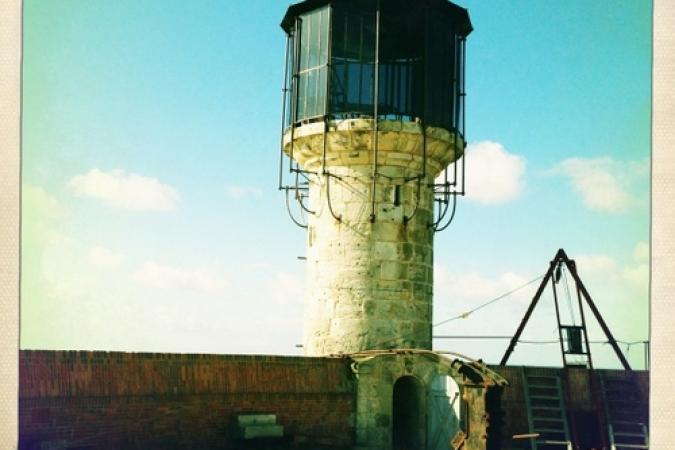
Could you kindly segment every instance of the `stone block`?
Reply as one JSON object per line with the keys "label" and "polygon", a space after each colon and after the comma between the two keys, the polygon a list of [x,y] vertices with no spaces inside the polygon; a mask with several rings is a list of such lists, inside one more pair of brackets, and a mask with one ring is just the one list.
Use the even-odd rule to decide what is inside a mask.
{"label": "stone block", "polygon": [[392,261],[388,260],[381,262],[381,268],[380,277],[384,280],[398,280],[402,279],[407,278],[407,265],[395,260]]}
{"label": "stone block", "polygon": [[276,415],[272,414],[247,414],[243,415],[237,415],[237,425],[243,427],[257,425],[272,425],[276,424]]}
{"label": "stone block", "polygon": [[380,260],[397,260],[399,253],[398,251],[400,245],[395,242],[376,241],[373,244],[373,258]]}
{"label": "stone block", "polygon": [[410,264],[408,268],[408,279],[414,283],[423,283],[427,281],[427,266],[423,264]]}
{"label": "stone block", "polygon": [[399,223],[377,222],[372,229],[372,239],[376,241],[399,242],[404,242],[405,240],[403,231],[405,227]]}
{"label": "stone block", "polygon": [[399,258],[403,261],[409,261],[412,257],[413,252],[413,248],[412,244],[408,243],[404,243],[402,244],[398,244],[398,254]]}
{"label": "stone block", "polygon": [[284,427],[280,425],[252,425],[250,426],[238,427],[235,433],[236,437],[243,439],[266,438],[278,438],[283,437],[283,433]]}
{"label": "stone block", "polygon": [[403,219],[403,209],[399,206],[388,205],[379,207],[376,213],[378,220],[383,221],[389,221],[393,223],[402,223]]}

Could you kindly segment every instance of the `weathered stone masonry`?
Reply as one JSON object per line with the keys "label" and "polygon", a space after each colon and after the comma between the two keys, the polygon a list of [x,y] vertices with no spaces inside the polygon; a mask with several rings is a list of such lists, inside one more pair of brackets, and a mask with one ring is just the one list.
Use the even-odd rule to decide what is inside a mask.
{"label": "weathered stone masonry", "polygon": [[[428,127],[424,138],[419,122],[384,120],[378,121],[377,152],[373,149],[374,134],[372,119],[331,120],[327,125],[322,122],[304,125],[286,133],[284,149],[308,171],[314,173],[310,180],[309,209],[315,213],[308,216],[307,279],[304,353],[316,356],[337,353],[348,353],[381,348],[431,348],[433,261],[433,232],[431,228],[433,205],[433,180],[447,165],[461,155],[464,144],[461,140],[455,142],[456,135],[440,128]],[[376,156],[377,163],[373,212],[373,164]],[[424,178],[418,182],[418,177],[424,173]],[[426,171],[422,166],[426,157]]]}

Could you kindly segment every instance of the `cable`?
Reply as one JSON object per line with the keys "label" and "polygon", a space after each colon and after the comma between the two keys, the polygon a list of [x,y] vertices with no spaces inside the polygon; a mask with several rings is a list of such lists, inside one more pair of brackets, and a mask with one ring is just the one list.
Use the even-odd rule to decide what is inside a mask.
{"label": "cable", "polygon": [[[474,336],[470,335],[436,335],[431,338],[438,339],[512,339],[512,336],[500,335],[490,335],[492,336],[484,335],[482,336],[478,335]],[[558,340],[519,340],[518,343],[543,344],[558,343]]]}
{"label": "cable", "polygon": [[545,275],[541,275],[518,287],[491,300],[484,303],[480,305],[473,309],[456,316],[450,318],[437,323],[433,325],[435,327],[457,319],[463,319],[467,317],[474,312],[481,309],[506,297],[514,293],[543,278]]}
{"label": "cable", "polygon": [[[438,339],[512,339],[512,336],[502,335],[435,335],[431,338]],[[559,343],[559,340],[518,340],[519,343],[538,344],[548,344]],[[617,343],[623,344],[630,348],[630,346],[640,344],[649,345],[649,340],[630,341],[616,340]],[[606,340],[590,340],[589,344],[609,344],[610,342]],[[567,341],[567,339],[563,339],[563,341]]]}
{"label": "cable", "polygon": [[576,326],[576,319],[573,308],[572,303],[569,287],[566,268],[563,266],[562,270],[566,295],[568,308],[572,321],[572,325]]}

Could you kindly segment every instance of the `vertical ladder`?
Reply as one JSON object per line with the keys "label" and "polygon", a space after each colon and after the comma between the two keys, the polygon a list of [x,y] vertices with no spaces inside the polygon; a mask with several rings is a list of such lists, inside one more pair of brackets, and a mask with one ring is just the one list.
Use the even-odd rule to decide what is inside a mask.
{"label": "vertical ladder", "polygon": [[600,376],[602,395],[607,419],[610,450],[644,449],[648,449],[647,406],[639,393],[637,384],[630,373],[624,372],[624,376],[614,376],[601,372]]}
{"label": "vertical ladder", "polygon": [[531,441],[532,450],[572,450],[569,428],[563,397],[562,386],[560,376],[556,375],[543,375],[533,374],[523,367],[522,376],[530,432],[540,435]]}

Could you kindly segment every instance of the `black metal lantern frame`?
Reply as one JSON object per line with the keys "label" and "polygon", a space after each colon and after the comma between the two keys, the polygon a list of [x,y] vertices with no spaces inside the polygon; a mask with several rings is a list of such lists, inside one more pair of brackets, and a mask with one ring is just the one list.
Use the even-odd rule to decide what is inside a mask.
{"label": "black metal lantern frame", "polygon": [[[286,190],[287,202],[291,191],[304,213],[313,213],[305,205],[309,184],[309,175],[293,158],[293,135],[296,129],[312,122],[323,122],[325,134],[330,120],[357,118],[374,118],[373,215],[374,219],[374,186],[379,175],[377,168],[377,134],[378,120],[418,121],[424,131],[428,125],[443,128],[455,134],[455,145],[465,142],[465,79],[464,74],[466,36],[473,30],[466,10],[444,0],[307,0],[289,7],[281,25],[287,35],[282,102],[282,138],[279,171],[279,189]],[[444,171],[443,183],[432,183],[437,204],[436,215],[430,226],[437,231],[444,229],[453,218],[456,207],[456,196],[465,194],[465,160],[462,156]],[[288,167],[292,182],[284,184],[283,134],[291,132],[291,144]],[[423,173],[405,180],[421,182],[426,176],[426,134],[423,130]],[[325,149],[322,175],[332,176],[325,168]],[[461,147],[454,154],[464,153]],[[303,227],[301,220],[292,219]],[[449,213],[449,220],[442,224]]]}

